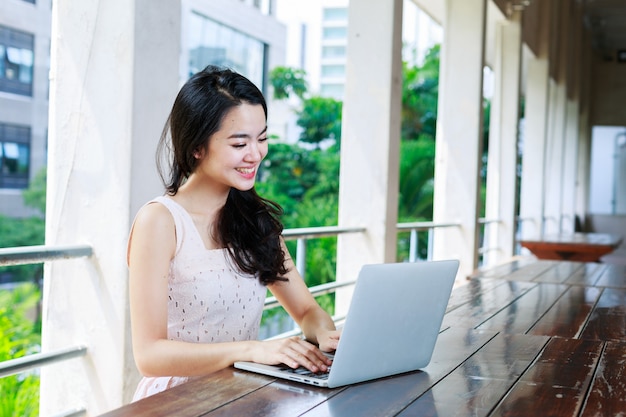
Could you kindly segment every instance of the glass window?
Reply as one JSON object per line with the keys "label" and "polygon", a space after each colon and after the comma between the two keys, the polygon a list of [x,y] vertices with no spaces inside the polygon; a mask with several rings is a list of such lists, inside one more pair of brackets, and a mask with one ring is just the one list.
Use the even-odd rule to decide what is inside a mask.
{"label": "glass window", "polygon": [[30,128],[23,126],[0,124],[0,188],[27,188],[30,168]]}
{"label": "glass window", "polygon": [[592,131],[590,171],[590,187],[589,212],[593,214],[626,215],[626,126],[593,126]]}
{"label": "glass window", "polygon": [[266,47],[264,43],[245,34],[196,13],[191,13],[189,25],[189,63],[188,76],[191,76],[210,64],[228,67],[242,74],[248,78],[263,91],[264,87],[264,78]]}
{"label": "glass window", "polygon": [[34,36],[30,34],[14,30],[6,27],[0,26],[0,91],[30,96],[32,95],[32,88],[34,57],[33,51],[34,47]]}
{"label": "glass window", "polygon": [[327,21],[344,20],[348,20],[348,8],[323,8],[323,20]]}
{"label": "glass window", "polygon": [[323,77],[344,77],[345,75],[345,66],[343,65],[322,65],[322,70],[321,72]]}
{"label": "glass window", "polygon": [[344,94],[344,84],[322,84],[320,90],[321,95],[325,97],[331,97],[336,99],[341,100]]}
{"label": "glass window", "polygon": [[322,49],[322,57],[325,58],[345,58],[346,54],[346,48],[343,46],[324,46]]}
{"label": "glass window", "polygon": [[323,38],[326,39],[346,39],[347,37],[347,28],[345,27],[325,27],[323,30]]}

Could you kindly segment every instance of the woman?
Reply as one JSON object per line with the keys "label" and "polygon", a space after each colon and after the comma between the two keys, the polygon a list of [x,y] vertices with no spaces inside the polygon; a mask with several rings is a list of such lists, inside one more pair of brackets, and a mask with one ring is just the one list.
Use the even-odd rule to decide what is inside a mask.
{"label": "woman", "polygon": [[[140,208],[130,234],[128,250],[130,305],[134,357],[139,370],[144,375],[133,400],[148,396],[184,382],[190,377],[208,374],[232,365],[236,361],[252,361],[267,364],[285,364],[293,368],[303,366],[314,372],[325,371],[332,362],[322,353],[336,349],[340,337],[331,318],[316,302],[296,270],[281,237],[280,207],[256,194],[254,187],[257,171],[268,150],[266,121],[267,107],[262,93],[245,77],[226,69],[208,67],[189,80],[181,89],[175,101],[159,144],[159,152],[166,152],[171,159],[168,177],[159,166],[167,195],[159,197]],[[267,341],[256,341],[267,287],[304,332],[305,339],[297,337]]]}

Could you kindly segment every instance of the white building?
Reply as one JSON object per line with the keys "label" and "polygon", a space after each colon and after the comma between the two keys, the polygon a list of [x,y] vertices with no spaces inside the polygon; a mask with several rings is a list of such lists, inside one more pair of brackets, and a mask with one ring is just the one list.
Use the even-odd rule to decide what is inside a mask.
{"label": "white building", "polygon": [[51,0],[0,0],[0,215],[16,217],[27,217],[36,213],[23,205],[22,190],[28,187],[30,180],[46,165],[47,155],[48,111],[48,75],[50,55],[50,26]]}
{"label": "white building", "polygon": [[[346,77],[346,67],[348,36],[348,0],[316,0],[310,1],[276,0],[276,18],[287,26],[286,57],[286,66],[305,69],[310,94],[343,100]],[[403,24],[404,60],[414,65],[419,65],[428,49],[442,41],[443,33],[440,25],[420,9],[410,0],[403,0]],[[280,113],[280,117],[288,127],[279,136],[293,142],[297,140],[299,133],[292,115]],[[290,107],[298,106],[297,100],[291,100],[287,108],[277,106],[277,111],[289,111]]]}

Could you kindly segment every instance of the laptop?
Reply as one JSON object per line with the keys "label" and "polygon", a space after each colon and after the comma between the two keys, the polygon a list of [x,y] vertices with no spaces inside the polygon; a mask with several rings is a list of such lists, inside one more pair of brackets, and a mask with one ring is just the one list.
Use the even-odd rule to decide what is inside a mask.
{"label": "laptop", "polygon": [[235,362],[235,368],[322,387],[332,388],[417,370],[425,367],[430,361],[450,296],[459,265],[458,260],[428,261],[427,262],[375,264],[364,265],[359,273],[338,346],[334,354],[332,365],[327,373],[313,373],[302,367],[295,370],[284,365],[266,365],[250,362]]}

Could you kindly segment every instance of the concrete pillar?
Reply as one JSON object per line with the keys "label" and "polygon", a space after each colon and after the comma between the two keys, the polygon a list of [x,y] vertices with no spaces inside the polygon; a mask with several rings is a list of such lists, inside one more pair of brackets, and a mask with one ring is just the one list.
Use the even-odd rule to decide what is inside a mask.
{"label": "concrete pillar", "polygon": [[53,3],[51,54],[50,123],[46,243],[50,245],[89,244],[94,250],[93,258],[59,261],[46,265],[44,280],[43,352],[83,344],[88,348],[87,356],[42,368],[40,415],[49,415],[84,407],[89,415],[96,415],[120,406],[129,399],[138,379],[131,352],[128,310],[126,254],[127,236],[134,213],[141,204],[163,191],[155,171],[154,156],[157,141],[177,90],[180,43],[180,2],[168,0],[84,0],[79,2],[60,0]]}
{"label": "concrete pillar", "polygon": [[555,70],[551,82],[549,112],[549,127],[547,141],[545,179],[546,177],[544,220],[544,233],[551,234],[561,232],[563,208],[563,193],[565,177],[564,172],[564,157],[566,146],[567,102],[566,73],[567,75],[568,30],[570,22],[570,0],[559,0],[555,2],[558,8],[556,16],[558,22],[557,29],[556,50],[553,55],[555,62]]}
{"label": "concrete pillar", "polygon": [[503,21],[498,24],[496,35],[495,68],[495,86],[491,109],[489,146],[487,170],[486,220],[498,220],[498,223],[488,223],[485,228],[487,251],[484,255],[484,265],[489,266],[511,258],[514,252],[516,220],[517,182],[517,153],[520,98],[521,56],[521,25],[522,11],[514,11],[508,20]]}
{"label": "concrete pillar", "polygon": [[577,178],[576,203],[576,214],[582,222],[584,227],[586,227],[586,217],[588,212],[589,202],[590,169],[591,147],[591,137],[589,100],[590,78],[592,62],[591,53],[592,49],[589,35],[586,31],[582,31],[581,36],[581,52],[579,64],[581,66],[579,80],[580,100],[579,135],[578,140],[579,144]]}
{"label": "concrete pillar", "polygon": [[545,151],[549,86],[549,61],[545,58],[532,58],[528,60],[527,67],[526,95],[524,133],[522,141],[522,172],[520,188],[520,202],[521,236],[529,238],[539,236],[542,232],[544,200]]}
{"label": "concrete pillar", "polygon": [[460,227],[435,229],[433,259],[455,258],[460,260],[461,265],[457,279],[463,279],[472,273],[477,266],[478,231],[477,224],[480,200],[479,195],[479,175],[482,151],[482,125],[483,113],[482,96],[486,7],[486,0],[446,0],[446,9],[444,23],[444,39],[441,52],[436,149],[434,208],[434,223],[461,223]]}
{"label": "concrete pillar", "polygon": [[565,59],[567,63],[565,77],[566,93],[567,97],[566,110],[565,143],[563,157],[563,175],[561,225],[561,231],[567,233],[573,233],[576,225],[576,199],[579,164],[580,107],[580,96],[579,79],[581,67],[580,60],[580,51],[582,44],[582,7],[572,2],[568,28],[567,45],[566,49],[567,53]]}
{"label": "concrete pillar", "polygon": [[524,122],[524,131],[522,139],[522,168],[520,190],[520,201],[521,237],[532,238],[539,236],[543,229],[543,215],[545,204],[546,149],[548,120],[548,109],[550,85],[550,48],[551,40],[554,36],[551,23],[551,19],[554,13],[551,6],[548,2],[541,2],[533,6],[542,8],[536,12],[539,35],[537,55],[529,58],[526,64],[527,68]]}
{"label": "concrete pillar", "polygon": [[[350,2],[345,93],[342,116],[342,134],[338,224],[342,227],[366,227],[365,235],[339,235],[337,247],[337,281],[355,279],[362,265],[368,263],[394,262],[396,258],[399,148],[400,137],[402,76],[401,72],[402,26],[402,0],[379,2]],[[340,314],[346,310],[349,293],[337,293],[336,311]]]}
{"label": "concrete pillar", "polygon": [[561,196],[562,200],[561,217],[560,230],[565,233],[570,233],[574,232],[576,211],[576,187],[578,164],[578,159],[579,145],[578,141],[580,120],[579,119],[579,104],[578,99],[568,99],[566,102],[566,123],[564,135],[564,148],[562,156],[563,164],[563,180]]}

